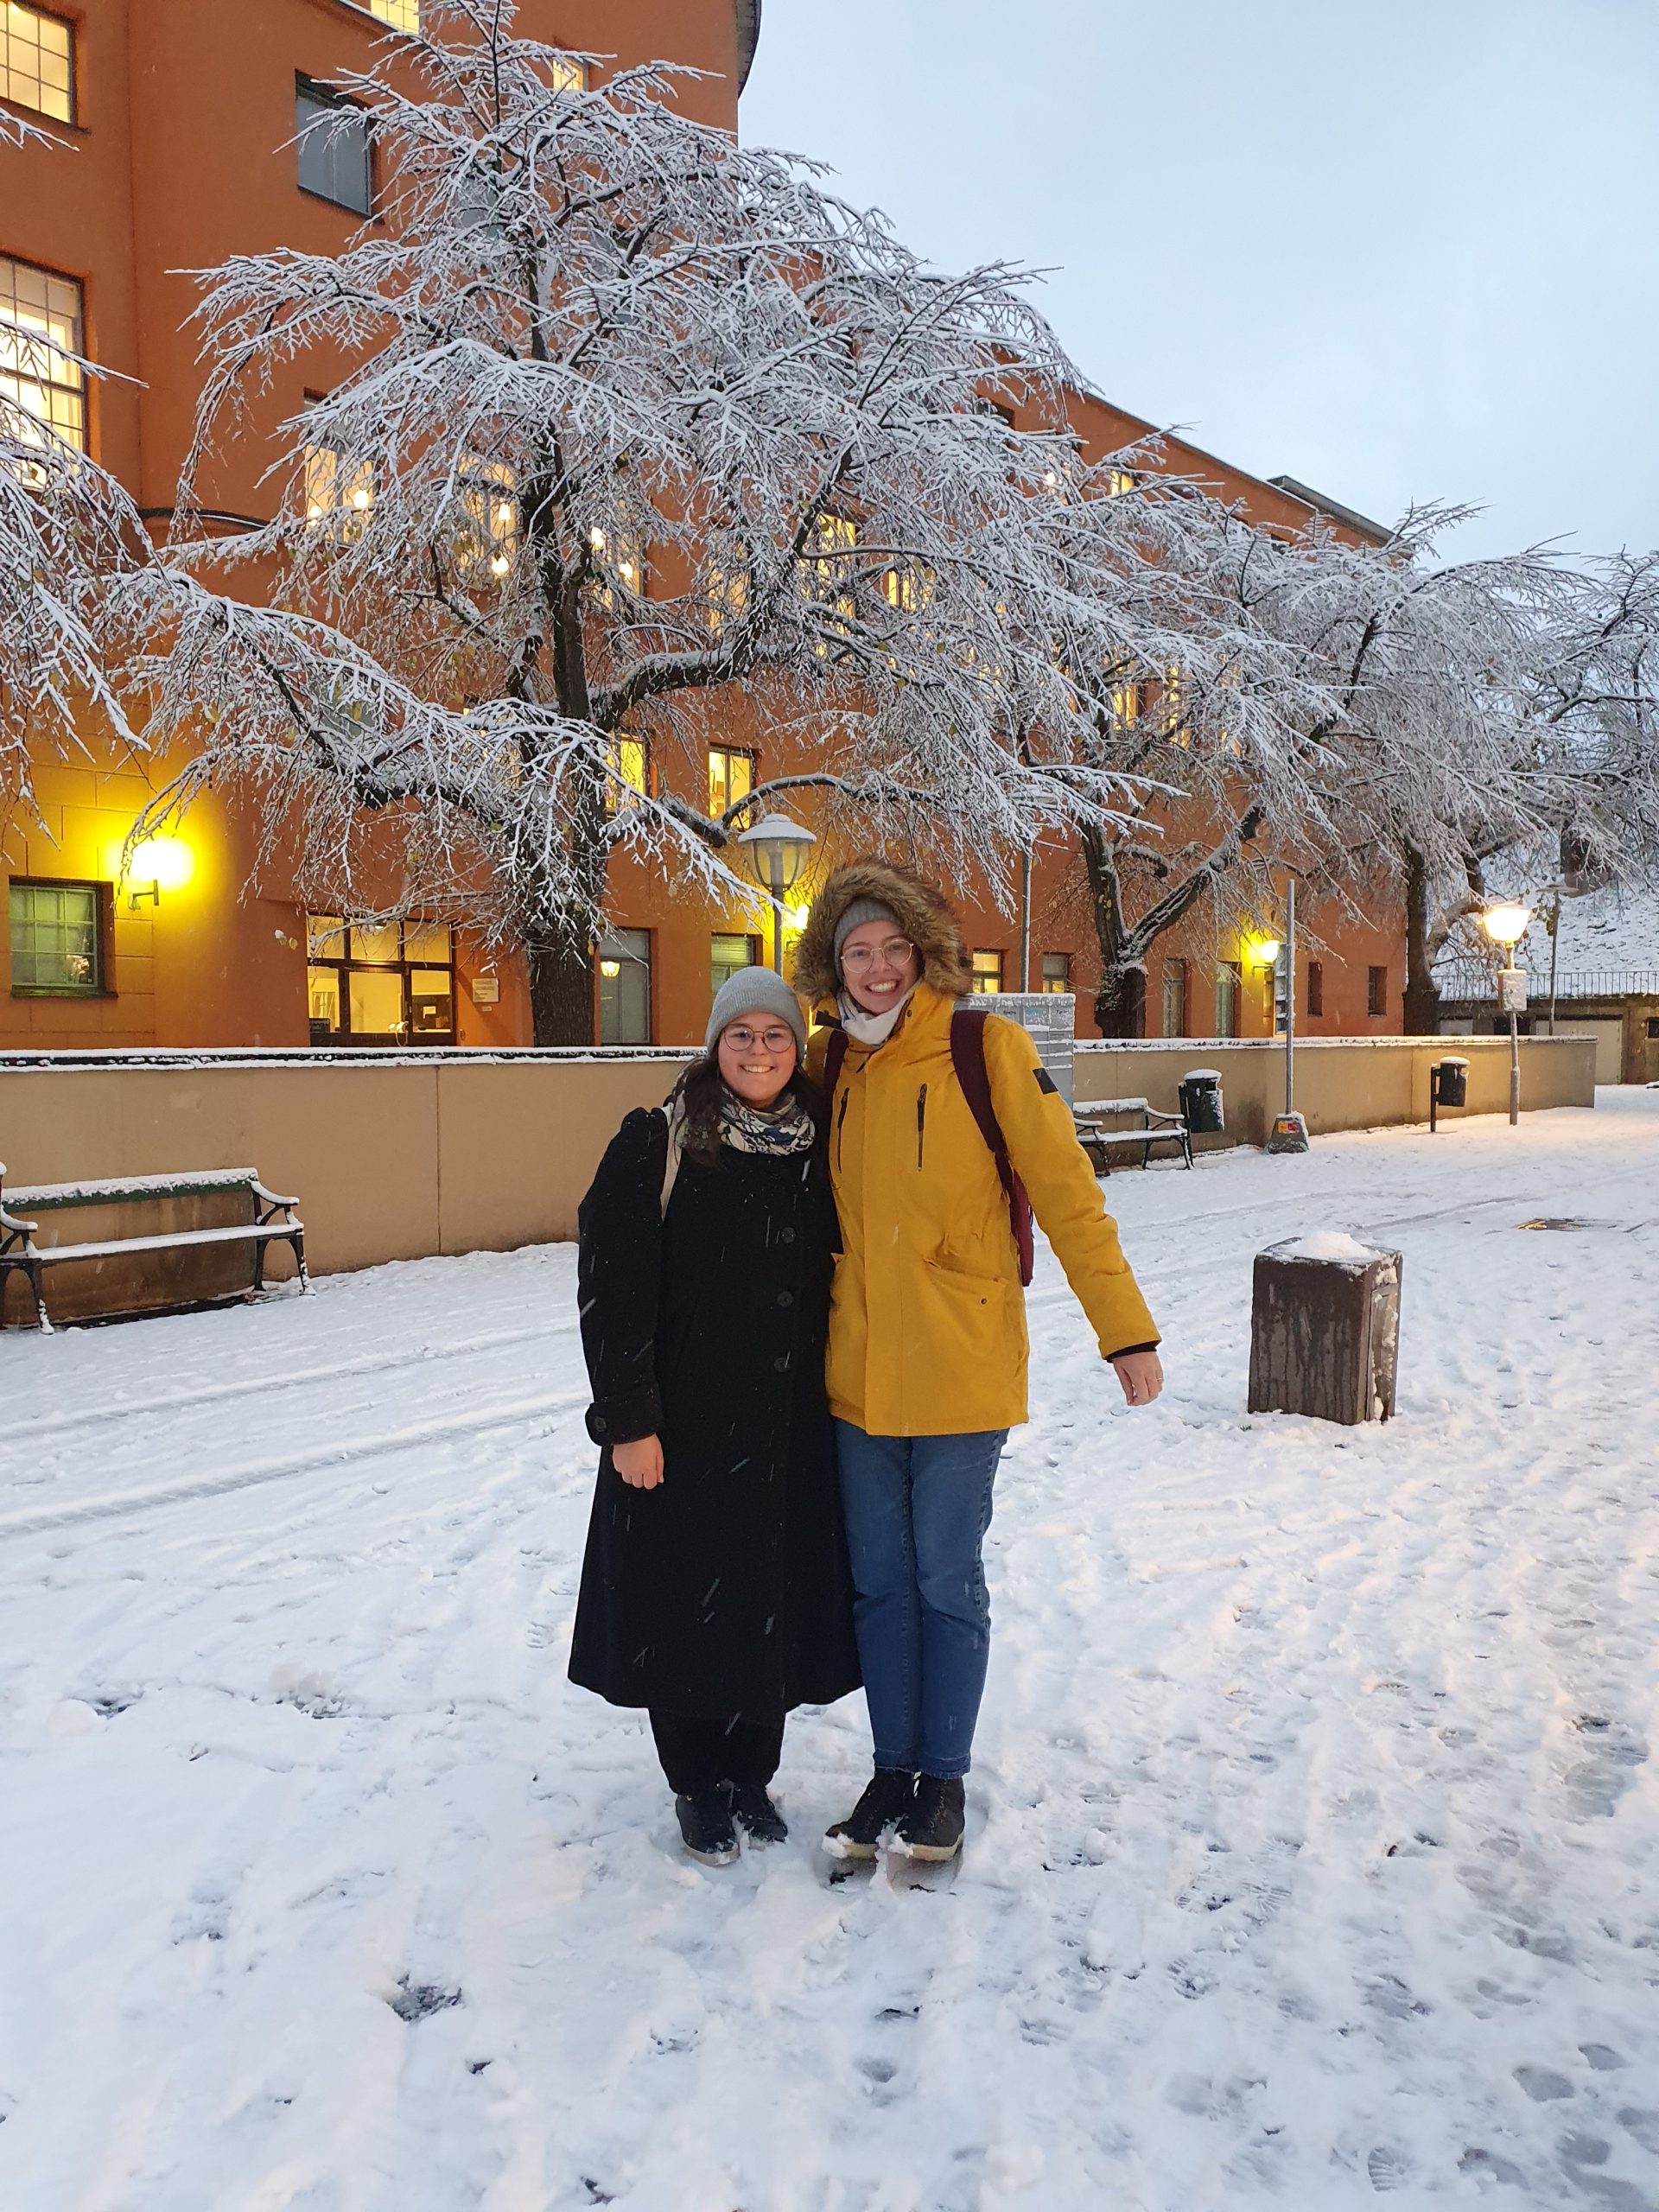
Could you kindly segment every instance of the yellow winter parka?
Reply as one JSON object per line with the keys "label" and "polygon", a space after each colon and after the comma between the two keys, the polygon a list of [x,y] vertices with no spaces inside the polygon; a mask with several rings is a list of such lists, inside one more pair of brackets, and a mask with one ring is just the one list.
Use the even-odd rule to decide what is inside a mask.
{"label": "yellow winter parka", "polygon": [[[953,1068],[949,1030],[957,1000],[921,981],[891,1037],[874,1049],[849,1039],[832,1105],[829,1155],[843,1245],[833,1286],[827,1370],[832,1412],[872,1434],[918,1437],[1006,1428],[1027,1418],[1027,1344],[1024,1300],[1006,1198],[992,1157]],[[1128,1265],[1065,1103],[1046,1076],[1028,1033],[1014,1020],[986,1016],[985,1055],[994,1108],[1014,1169],[1025,1184],[1035,1213],[1097,1336],[1103,1357],[1157,1342],[1158,1332]],[[808,1070],[822,1078],[830,1031],[819,1028],[809,1049]]]}

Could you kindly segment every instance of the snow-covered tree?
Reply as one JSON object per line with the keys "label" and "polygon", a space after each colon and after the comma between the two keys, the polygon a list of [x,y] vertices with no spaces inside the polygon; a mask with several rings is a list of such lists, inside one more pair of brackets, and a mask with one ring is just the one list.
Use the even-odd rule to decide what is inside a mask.
{"label": "snow-covered tree", "polygon": [[[239,540],[188,549],[194,578],[171,586],[154,677],[156,734],[188,735],[193,758],[161,809],[235,778],[318,903],[378,914],[435,906],[526,948],[537,1040],[584,1041],[591,1033],[589,950],[613,855],[631,848],[685,879],[726,881],[723,850],[744,820],[807,786],[830,820],[853,811],[859,831],[993,862],[1043,830],[1110,832],[1136,794],[1133,774],[1091,733],[1109,728],[1122,668],[1178,664],[1217,680],[1213,636],[1195,616],[1187,499],[1084,463],[1062,413],[1065,358],[1007,268],[932,275],[875,218],[830,197],[810,167],[688,121],[672,105],[680,72],[651,65],[585,90],[582,59],[518,37],[510,0],[440,0],[421,38],[343,88],[372,116],[385,188],[378,217],[336,256],[282,251],[236,258],[210,275],[201,315],[207,373],[181,513],[272,379],[321,354],[347,364],[329,393],[286,423],[274,521]],[[710,817],[702,749],[753,702],[787,753],[783,773]],[[1048,429],[1014,430],[1010,409],[1033,402]],[[698,766],[677,789],[676,756]]]}
{"label": "snow-covered tree", "polygon": [[[94,726],[135,741],[105,666],[98,601],[107,580],[146,557],[146,535],[126,494],[105,472],[51,428],[30,396],[70,366],[79,377],[94,373],[91,365],[67,354],[47,332],[26,332],[14,325],[0,332],[0,815],[34,805],[35,770],[41,760],[83,746]],[[0,111],[0,157],[43,134]]]}

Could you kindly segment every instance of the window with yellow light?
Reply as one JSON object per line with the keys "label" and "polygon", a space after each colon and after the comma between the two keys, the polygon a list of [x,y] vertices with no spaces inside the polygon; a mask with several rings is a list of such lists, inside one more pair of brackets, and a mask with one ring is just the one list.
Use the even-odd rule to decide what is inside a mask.
{"label": "window with yellow light", "polygon": [[754,758],[749,752],[729,747],[711,746],[709,749],[709,816],[717,819],[725,816],[728,810],[753,791],[754,783]]}
{"label": "window with yellow light", "polygon": [[75,358],[84,353],[83,291],[79,281],[20,260],[0,256],[0,394],[71,446],[85,450],[87,443],[86,376]]}
{"label": "window with yellow light", "polygon": [[0,99],[59,121],[75,121],[74,27],[69,21],[24,0],[0,0]]}

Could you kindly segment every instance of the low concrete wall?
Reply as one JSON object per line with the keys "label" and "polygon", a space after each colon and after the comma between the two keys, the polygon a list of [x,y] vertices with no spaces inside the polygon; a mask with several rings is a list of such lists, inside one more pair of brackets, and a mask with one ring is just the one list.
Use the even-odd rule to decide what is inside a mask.
{"label": "low concrete wall", "polygon": [[[1454,1053],[1470,1060],[1467,1107],[1446,1114],[1448,1121],[1471,1113],[1508,1113],[1510,1057],[1508,1038],[1316,1039],[1296,1046],[1295,1098],[1313,1135],[1427,1122],[1430,1067]],[[1272,1118],[1284,1103],[1284,1049],[1275,1040],[1080,1040],[1074,1062],[1075,1103],[1135,1096],[1166,1111],[1177,1109],[1179,1081],[1193,1068],[1211,1067],[1222,1074],[1227,1135],[1196,1141],[1202,1147],[1264,1143]],[[1590,1038],[1522,1039],[1522,1109],[1594,1104],[1595,1044]]]}
{"label": "low concrete wall", "polygon": [[[501,1249],[574,1236],[578,1205],[604,1147],[629,1109],[662,1102],[687,1053],[617,1052],[492,1054],[125,1053],[0,1057],[0,1149],[7,1186],[238,1166],[253,1166],[270,1189],[299,1195],[309,1263],[319,1274],[432,1255]],[[1197,1065],[1222,1071],[1229,1133],[1208,1144],[1260,1143],[1283,1096],[1282,1050],[1263,1042],[1082,1042],[1074,1060],[1077,1102],[1135,1094],[1173,1109],[1179,1078]],[[1446,1039],[1317,1040],[1297,1049],[1297,1098],[1316,1133],[1427,1120],[1429,1065],[1449,1049]],[[1524,1039],[1522,1103],[1528,1108],[1593,1104],[1593,1039]],[[174,1275],[146,1262],[141,1272],[109,1267],[78,1291],[67,1267],[56,1271],[54,1302],[67,1313],[108,1306],[164,1282],[179,1296]],[[79,1211],[46,1216],[42,1241],[74,1242],[194,1223],[168,1205],[153,1217]],[[1459,1038],[1452,1046],[1471,1059],[1468,1112],[1507,1110],[1508,1040]],[[288,1253],[278,1247],[270,1258],[273,1280],[289,1272]],[[7,1298],[13,1319],[23,1313],[21,1287]]]}
{"label": "low concrete wall", "polygon": [[[429,1255],[501,1249],[575,1236],[577,1207],[603,1149],[628,1109],[662,1103],[687,1054],[528,1054],[510,1058],[461,1052],[339,1062],[321,1055],[107,1055],[98,1064],[0,1062],[0,1149],[7,1187],[231,1166],[254,1166],[269,1188],[299,1197],[309,1267],[319,1274]],[[174,1224],[170,1215],[153,1220],[82,1209],[43,1217],[41,1242],[79,1242]],[[48,1299],[62,1312],[127,1302],[107,1267],[95,1298],[77,1296],[79,1267],[60,1267],[48,1280]],[[271,1254],[273,1281],[292,1271],[285,1249]],[[8,1317],[21,1318],[22,1293],[8,1294]]]}

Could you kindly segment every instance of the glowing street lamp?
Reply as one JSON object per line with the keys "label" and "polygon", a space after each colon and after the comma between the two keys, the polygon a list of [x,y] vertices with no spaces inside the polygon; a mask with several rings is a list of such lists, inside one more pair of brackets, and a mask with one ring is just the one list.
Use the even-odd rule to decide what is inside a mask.
{"label": "glowing street lamp", "polygon": [[1518,1043],[1518,1016],[1527,1007],[1527,974],[1515,963],[1514,950],[1530,925],[1531,910],[1517,905],[1503,904],[1488,910],[1480,918],[1487,933],[1509,957],[1498,975],[1498,1008],[1509,1014],[1511,1040],[1510,1119],[1511,1126],[1518,1125],[1520,1091],[1520,1069]]}
{"label": "glowing street lamp", "polygon": [[814,833],[781,815],[766,817],[739,834],[736,842],[747,849],[758,880],[769,893],[772,904],[774,969],[782,976],[783,895],[797,884],[817,840]]}

